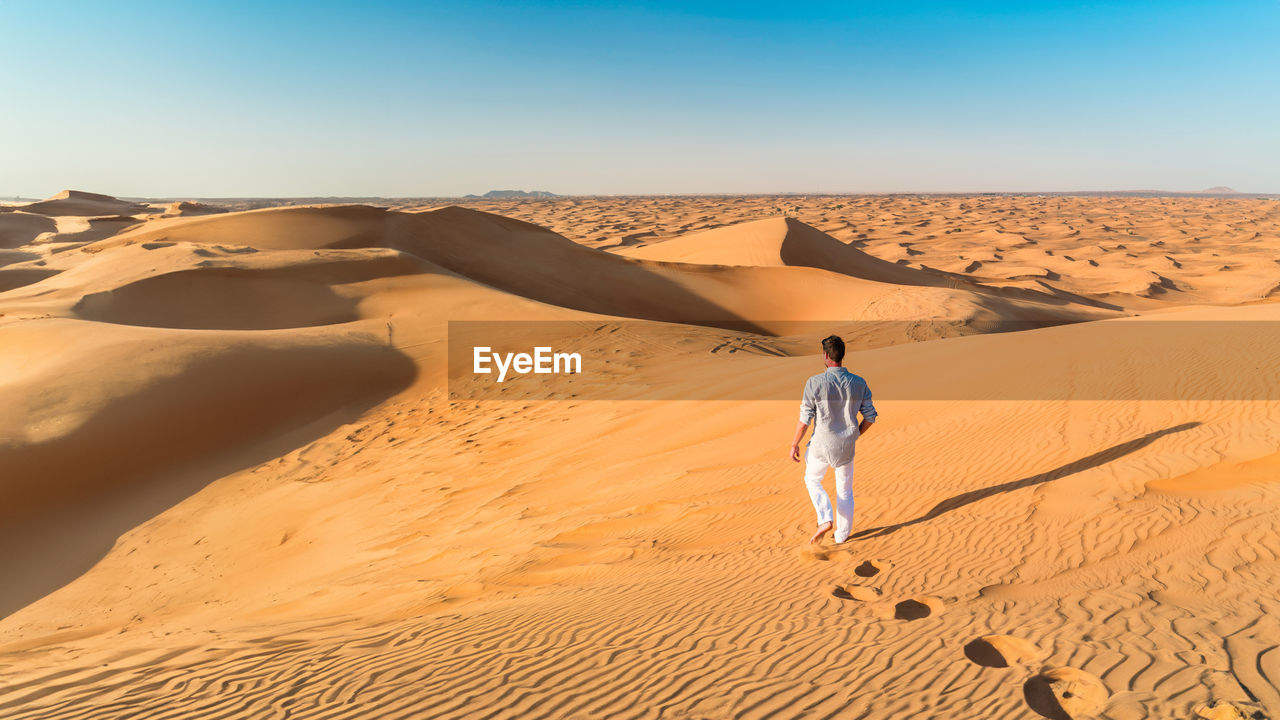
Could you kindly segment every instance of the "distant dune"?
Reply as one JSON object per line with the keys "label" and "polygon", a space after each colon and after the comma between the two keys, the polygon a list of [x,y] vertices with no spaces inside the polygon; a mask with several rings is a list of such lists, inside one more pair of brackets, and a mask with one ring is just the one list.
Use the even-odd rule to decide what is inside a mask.
{"label": "distant dune", "polygon": [[882,260],[841,242],[809,225],[792,218],[776,217],[700,232],[632,249],[620,248],[618,254],[645,259],[703,264],[738,266],[781,266],[812,267],[882,283],[941,286],[950,283],[944,275],[915,269]]}
{"label": "distant dune", "polygon": [[487,192],[481,196],[471,195],[467,195],[468,198],[502,199],[549,198],[558,197],[555,193],[544,191],[502,190],[493,190]]}
{"label": "distant dune", "polygon": [[54,216],[83,216],[126,215],[145,211],[145,205],[119,200],[111,196],[75,190],[65,190],[47,199],[19,207],[23,212]]}
{"label": "distant dune", "polygon": [[175,201],[167,206],[163,213],[166,216],[184,216],[214,214],[227,212],[227,209],[204,203],[189,201]]}

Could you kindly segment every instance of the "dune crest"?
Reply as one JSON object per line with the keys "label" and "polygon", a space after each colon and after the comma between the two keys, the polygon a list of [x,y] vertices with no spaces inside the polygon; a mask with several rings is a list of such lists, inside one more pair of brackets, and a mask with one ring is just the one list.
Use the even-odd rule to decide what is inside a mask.
{"label": "dune crest", "polygon": [[944,275],[906,267],[876,258],[794,218],[779,217],[754,221],[691,234],[634,248],[622,248],[616,252],[626,256],[659,261],[738,266],[784,266],[811,267],[872,281],[905,285],[954,286]]}
{"label": "dune crest", "polygon": [[76,190],[64,190],[44,200],[21,206],[18,209],[24,212],[52,216],[87,216],[128,215],[140,212],[145,212],[148,207],[144,204],[120,200],[112,196]]}

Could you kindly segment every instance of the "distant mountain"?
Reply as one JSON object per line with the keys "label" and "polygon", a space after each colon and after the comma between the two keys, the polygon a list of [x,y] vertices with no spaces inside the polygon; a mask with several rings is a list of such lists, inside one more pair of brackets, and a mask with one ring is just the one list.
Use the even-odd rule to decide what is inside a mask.
{"label": "distant mountain", "polygon": [[550,198],[559,197],[554,193],[543,191],[502,190],[492,190],[481,196],[473,195],[466,195],[465,198],[506,199]]}
{"label": "distant mountain", "polygon": [[1239,194],[1238,191],[1226,186],[1216,186],[1201,191],[1199,192],[1206,194]]}

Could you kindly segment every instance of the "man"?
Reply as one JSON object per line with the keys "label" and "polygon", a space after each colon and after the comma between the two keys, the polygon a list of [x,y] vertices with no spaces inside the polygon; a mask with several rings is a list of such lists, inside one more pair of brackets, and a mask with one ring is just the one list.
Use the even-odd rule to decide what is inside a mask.
{"label": "man", "polygon": [[[790,453],[794,462],[800,462],[799,445],[811,423],[815,427],[806,451],[804,480],[817,514],[818,528],[809,543],[818,543],[833,527],[832,506],[822,484],[828,466],[835,468],[837,507],[834,541],[841,544],[850,536],[854,502],[852,491],[852,480],[855,443],[859,436],[866,433],[877,417],[867,382],[842,366],[846,346],[840,337],[833,335],[822,340],[825,371],[808,379],[804,388],[801,411]],[[859,424],[857,418],[859,411],[863,417]]]}

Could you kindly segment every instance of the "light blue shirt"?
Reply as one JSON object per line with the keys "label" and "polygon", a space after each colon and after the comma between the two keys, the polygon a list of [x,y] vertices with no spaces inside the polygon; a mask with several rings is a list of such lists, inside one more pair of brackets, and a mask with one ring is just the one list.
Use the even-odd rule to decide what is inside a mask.
{"label": "light blue shirt", "polygon": [[877,416],[872,400],[872,394],[865,380],[842,367],[829,367],[823,373],[810,377],[805,384],[799,421],[812,425],[812,435],[808,445],[808,457],[813,461],[826,463],[832,466],[841,466],[853,461],[856,440],[859,435],[859,411],[863,420],[874,422]]}

